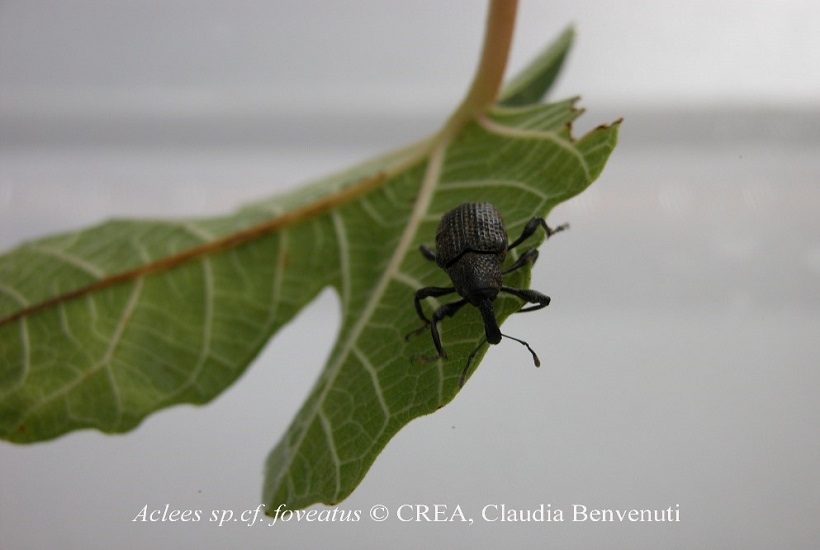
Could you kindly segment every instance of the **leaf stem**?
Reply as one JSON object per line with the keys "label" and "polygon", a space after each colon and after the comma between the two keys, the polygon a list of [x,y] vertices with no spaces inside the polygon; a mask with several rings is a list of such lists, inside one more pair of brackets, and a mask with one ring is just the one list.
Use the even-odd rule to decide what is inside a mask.
{"label": "leaf stem", "polygon": [[490,0],[481,58],[473,80],[465,97],[442,129],[440,136],[445,139],[451,138],[470,120],[494,103],[500,89],[506,67],[512,40],[518,3],[518,0]]}

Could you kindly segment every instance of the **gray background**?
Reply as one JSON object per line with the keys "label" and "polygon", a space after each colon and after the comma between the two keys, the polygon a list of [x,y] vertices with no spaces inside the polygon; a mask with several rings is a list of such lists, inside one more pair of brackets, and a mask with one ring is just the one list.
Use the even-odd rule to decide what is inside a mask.
{"label": "gray background", "polygon": [[[580,33],[553,98],[581,94],[587,110],[575,133],[623,116],[622,139],[601,179],[588,192],[553,211],[552,221],[571,221],[573,229],[545,245],[532,284],[554,298],[548,310],[508,321],[505,330],[534,344],[545,366],[534,370],[525,351],[509,342],[492,349],[461,395],[437,414],[411,422],[385,449],[360,487],[339,508],[364,511],[362,522],[346,524],[229,525],[131,522],[142,507],[239,511],[258,506],[264,457],[286,428],[325,360],[338,326],[338,299],[327,291],[276,337],[238,383],[205,408],[182,406],[161,412],[124,437],[78,432],[52,442],[23,447],[0,443],[0,538],[3,548],[216,547],[367,547],[474,546],[643,548],[678,547],[811,548],[820,544],[818,357],[820,353],[820,44],[817,2],[730,1],[720,2],[522,2],[511,70],[523,65],[570,21]],[[483,29],[484,4],[466,1],[248,2],[174,0],[130,2],[5,0],[0,3],[0,247],[121,216],[185,216],[226,213],[243,203],[296,185],[433,132],[465,90],[474,69]],[[479,516],[486,503],[530,509],[542,503],[569,513],[574,503],[594,508],[680,508],[680,523],[484,523]],[[401,504],[459,506],[476,524],[400,522],[394,515]],[[394,516],[380,524],[365,517],[372,505],[387,504]]]}

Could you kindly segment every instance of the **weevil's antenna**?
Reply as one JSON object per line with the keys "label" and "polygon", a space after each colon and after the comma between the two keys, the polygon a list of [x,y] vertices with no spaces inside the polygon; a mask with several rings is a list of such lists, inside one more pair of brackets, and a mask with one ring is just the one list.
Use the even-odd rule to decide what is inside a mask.
{"label": "weevil's antenna", "polygon": [[502,333],[502,336],[507,338],[518,342],[523,345],[528,349],[531,354],[533,358],[534,364],[536,367],[540,367],[540,360],[537,355],[527,342],[511,336]]}
{"label": "weevil's antenna", "polygon": [[[488,342],[485,337],[468,357],[467,362],[462,372],[459,382],[459,388],[462,388],[466,380],[466,376],[469,370],[471,364],[476,355],[483,345]],[[501,336],[502,336],[520,343],[526,347],[531,354],[536,367],[540,367],[541,363],[539,358],[537,355],[527,342],[522,340],[502,333]]]}

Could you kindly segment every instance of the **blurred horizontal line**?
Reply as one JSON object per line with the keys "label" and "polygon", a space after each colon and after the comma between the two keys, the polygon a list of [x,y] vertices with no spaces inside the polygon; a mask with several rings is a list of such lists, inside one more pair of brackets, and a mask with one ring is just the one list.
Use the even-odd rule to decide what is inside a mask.
{"label": "blurred horizontal line", "polygon": [[406,136],[409,141],[437,130],[436,117],[358,117],[339,115],[308,116],[259,114],[255,116],[180,117],[172,119],[152,117],[34,117],[0,116],[0,147],[64,147],[87,146],[128,147],[223,147],[229,148],[253,146],[316,147],[358,145]]}
{"label": "blurred horizontal line", "polygon": [[[340,105],[338,112],[264,112],[178,113],[175,117],[163,113],[118,113],[114,111],[94,115],[87,113],[16,113],[0,108],[0,148],[38,147],[165,147],[194,148],[208,147],[231,148],[264,146],[293,147],[338,147],[407,142],[435,132],[444,121],[445,115],[427,112],[364,112],[360,109],[346,110]],[[730,142],[820,142],[820,109],[805,110],[768,108],[650,109],[610,106],[585,115],[576,123],[578,135],[600,123],[623,117],[621,139],[637,145],[650,146]]]}

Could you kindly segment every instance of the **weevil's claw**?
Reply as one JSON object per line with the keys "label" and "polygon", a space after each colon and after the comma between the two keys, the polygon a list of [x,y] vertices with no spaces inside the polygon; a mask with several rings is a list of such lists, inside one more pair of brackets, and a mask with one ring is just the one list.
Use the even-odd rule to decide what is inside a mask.
{"label": "weevil's claw", "polygon": [[549,226],[545,224],[546,233],[547,239],[556,233],[569,229],[569,223],[564,223],[554,228],[550,228]]}
{"label": "weevil's claw", "polygon": [[428,365],[435,362],[440,359],[446,360],[446,356],[442,357],[437,355],[412,355],[410,358],[411,364],[418,362],[423,364]]}

